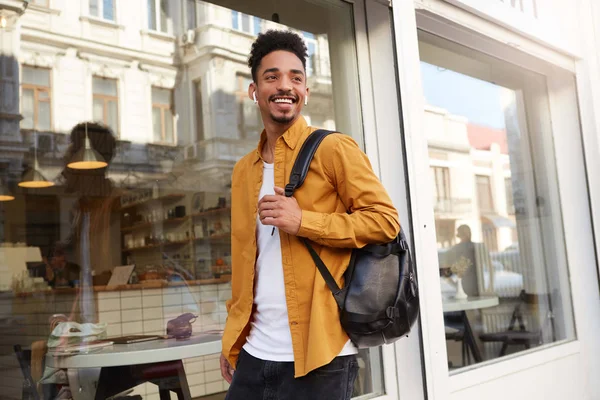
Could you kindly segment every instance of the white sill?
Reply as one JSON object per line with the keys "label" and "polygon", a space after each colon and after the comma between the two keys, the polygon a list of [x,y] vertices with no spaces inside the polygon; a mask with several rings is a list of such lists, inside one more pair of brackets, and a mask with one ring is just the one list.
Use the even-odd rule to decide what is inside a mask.
{"label": "white sill", "polygon": [[34,4],[30,4],[29,6],[28,4],[27,10],[32,10],[36,11],[51,14],[58,15],[62,14],[60,10],[42,6]]}
{"label": "white sill", "polygon": [[143,35],[149,36],[155,38],[168,41],[175,41],[176,37],[172,34],[166,33],[160,31],[152,30],[142,30],[139,32]]}
{"label": "white sill", "polygon": [[491,360],[482,364],[478,364],[457,371],[451,374],[449,378],[450,388],[450,394],[467,388],[480,385],[500,378],[504,376],[511,375],[526,370],[579,353],[581,350],[581,345],[579,341],[575,340],[573,341],[558,343],[551,343],[545,346],[534,348],[528,351],[516,353],[501,360]]}
{"label": "white sill", "polygon": [[109,20],[104,19],[93,16],[82,16],[79,18],[81,22],[82,21],[101,26],[118,29],[124,29],[124,26],[116,23],[116,22]]}

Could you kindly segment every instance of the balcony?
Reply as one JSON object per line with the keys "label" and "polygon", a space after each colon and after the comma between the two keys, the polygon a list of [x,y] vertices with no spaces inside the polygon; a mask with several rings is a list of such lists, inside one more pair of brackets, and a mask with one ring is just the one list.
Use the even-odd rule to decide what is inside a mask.
{"label": "balcony", "polygon": [[436,217],[447,218],[460,217],[464,216],[472,211],[472,200],[468,198],[434,198],[434,212]]}

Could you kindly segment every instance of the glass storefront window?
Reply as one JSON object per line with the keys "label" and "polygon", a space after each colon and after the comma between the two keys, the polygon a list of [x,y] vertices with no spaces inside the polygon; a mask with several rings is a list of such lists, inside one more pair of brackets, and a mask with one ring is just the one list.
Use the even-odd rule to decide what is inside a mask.
{"label": "glass storefront window", "polygon": [[549,122],[546,81],[543,76],[508,64],[428,34],[420,33],[420,54],[426,106],[425,121],[435,208],[435,219],[449,367],[451,371],[526,350],[575,338],[556,172],[552,133]]}
{"label": "glass storefront window", "polygon": [[[130,390],[146,399],[159,399],[159,388],[178,380],[182,368],[192,397],[223,398],[227,386],[219,371],[220,345],[194,346],[201,333],[220,334],[227,316],[224,302],[231,297],[230,198],[231,173],[236,161],[256,147],[262,127],[260,115],[246,91],[251,80],[246,58],[257,33],[271,29],[290,29],[305,37],[310,54],[307,64],[311,97],[303,115],[312,125],[344,132],[363,144],[362,119],[352,4],[346,2],[312,1],[281,5],[275,18],[269,2],[227,2],[228,8],[201,1],[150,0],[142,2],[119,2],[118,23],[124,27],[94,23],[67,10],[67,2],[52,2],[59,23],[41,29],[26,11],[19,21],[25,27],[48,30],[54,39],[43,44],[21,36],[2,45],[18,46],[7,50],[7,54],[20,54],[12,74],[1,81],[21,90],[0,90],[4,98],[0,105],[16,104],[14,112],[0,109],[0,118],[21,121],[16,140],[0,137],[12,150],[0,165],[0,184],[11,196],[0,196],[0,363],[0,398],[15,399],[33,396],[33,391],[50,400],[69,387],[74,398],[93,398],[94,390],[105,390],[105,398]],[[182,336],[189,327],[194,335],[189,340],[161,339],[128,345],[157,360],[163,354],[178,354],[178,359],[151,370],[135,355],[115,355],[113,365],[74,365],[59,356],[72,344],[71,352],[81,351],[80,340],[121,340],[130,335],[160,336],[180,332],[171,328],[179,323]],[[371,397],[385,393],[380,348],[359,353],[360,370],[354,393]],[[117,1],[90,0],[82,12],[100,18],[115,21]],[[95,162],[109,164],[97,169],[79,169],[67,165],[81,160],[88,140]],[[80,361],[124,347],[119,344],[91,349]],[[139,376],[154,376],[137,381],[116,366],[130,363]],[[26,178],[43,183],[45,188],[22,188],[17,184]],[[65,51],[73,40],[90,44],[85,51]],[[180,40],[187,28],[195,28],[195,42]],[[129,387],[116,385],[116,375],[128,382]]]}

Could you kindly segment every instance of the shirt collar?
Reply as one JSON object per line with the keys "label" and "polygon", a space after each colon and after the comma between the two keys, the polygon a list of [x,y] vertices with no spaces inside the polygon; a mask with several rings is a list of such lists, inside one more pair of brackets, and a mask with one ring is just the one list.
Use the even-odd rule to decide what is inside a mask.
{"label": "shirt collar", "polygon": [[[289,148],[293,150],[297,145],[299,140],[305,131],[308,126],[306,121],[303,116],[300,116],[292,126],[288,130],[284,132],[282,136],[284,141]],[[263,146],[267,139],[266,136],[266,132],[263,128],[260,138],[258,146],[256,149],[256,157],[254,161],[255,163],[262,159],[261,152]]]}

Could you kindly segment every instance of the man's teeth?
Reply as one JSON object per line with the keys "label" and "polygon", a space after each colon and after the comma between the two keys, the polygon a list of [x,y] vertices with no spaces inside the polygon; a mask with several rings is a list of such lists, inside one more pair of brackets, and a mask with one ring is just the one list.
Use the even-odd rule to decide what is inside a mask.
{"label": "man's teeth", "polygon": [[292,100],[290,99],[275,99],[274,102],[277,103],[285,103],[292,104]]}

